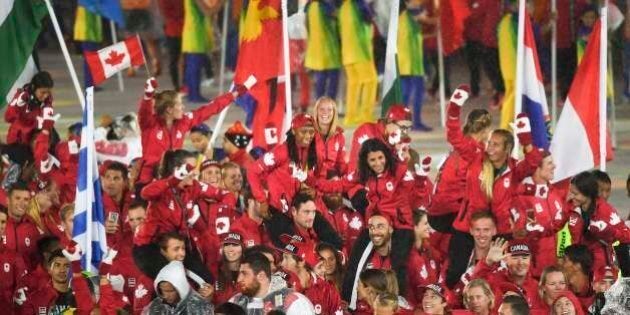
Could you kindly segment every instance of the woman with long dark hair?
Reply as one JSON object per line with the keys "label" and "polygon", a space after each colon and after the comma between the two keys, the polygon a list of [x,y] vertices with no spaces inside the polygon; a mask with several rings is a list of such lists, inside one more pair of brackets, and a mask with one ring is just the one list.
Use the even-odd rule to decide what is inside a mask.
{"label": "woman with long dark hair", "polygon": [[[615,241],[621,242],[620,248],[626,248],[630,242],[630,231],[615,209],[599,195],[597,179],[591,172],[582,172],[572,178],[569,190],[569,201],[577,209],[569,214],[569,228],[572,238],[572,243],[586,245],[594,258],[593,270],[597,270],[602,267],[612,265],[614,251],[612,245]],[[620,268],[628,268],[628,261],[620,260]],[[617,249],[620,253],[624,251]]]}
{"label": "woman with long dark hair", "polygon": [[316,171],[319,162],[316,147],[314,122],[311,116],[306,114],[297,114],[292,121],[291,128],[287,133],[286,141],[278,145],[258,159],[247,166],[247,176],[253,196],[260,204],[260,211],[263,216],[268,216],[270,207],[281,212],[286,212],[294,196],[302,190],[314,192],[299,181],[291,177],[294,169],[298,169],[308,172]]}
{"label": "woman with long dark hair", "polygon": [[215,289],[213,297],[213,304],[218,305],[226,302],[239,291],[236,281],[238,274],[240,265],[240,261],[243,255],[243,245],[241,235],[236,233],[230,232],[223,238],[221,250],[222,257],[216,269],[215,276],[216,276]]}
{"label": "woman with long dark hair", "polygon": [[[413,227],[412,212],[412,205],[415,198],[417,198],[416,190],[421,190],[425,185],[430,184],[425,168],[417,164],[415,176],[407,170],[407,165],[394,157],[390,148],[380,140],[370,139],[364,142],[359,153],[358,174],[354,172],[349,173],[340,180],[323,180],[310,175],[304,178],[309,186],[314,187],[319,191],[326,193],[335,193],[346,192],[360,184],[365,187],[363,201],[355,202],[359,211],[364,213],[366,217],[370,217],[373,212],[377,211],[389,217],[396,228],[409,228]],[[302,174],[296,174],[298,178]],[[353,199],[357,200],[356,195]]]}

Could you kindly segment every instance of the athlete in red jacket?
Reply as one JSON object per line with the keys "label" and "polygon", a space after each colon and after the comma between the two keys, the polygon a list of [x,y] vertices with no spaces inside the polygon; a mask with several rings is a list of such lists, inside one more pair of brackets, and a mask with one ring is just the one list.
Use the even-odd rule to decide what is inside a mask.
{"label": "athlete in red jacket", "polygon": [[414,248],[411,250],[407,267],[407,275],[409,279],[407,296],[407,300],[412,307],[418,308],[421,306],[424,289],[427,285],[438,283],[440,273],[440,269],[444,260],[437,250],[433,249],[429,243],[429,236],[430,228],[426,212],[420,211],[415,211],[413,216],[414,220],[414,231],[415,237]]}
{"label": "athlete in red jacket", "polygon": [[122,239],[124,233],[130,232],[130,226],[125,224],[128,220],[128,208],[132,201],[132,193],[128,189],[128,170],[125,164],[114,161],[105,161],[103,164],[101,178],[103,192],[102,197],[105,220],[105,224],[107,235],[107,242],[108,246],[113,247]]}
{"label": "athlete in red jacket", "polygon": [[141,130],[143,157],[138,183],[145,184],[149,183],[153,177],[153,172],[165,151],[182,148],[185,139],[185,135],[192,127],[201,123],[218,113],[231,104],[235,97],[245,92],[246,88],[240,85],[236,87],[236,91],[221,95],[209,103],[190,112],[184,113],[184,106],[180,96],[176,91],[168,90],[160,92],[153,96],[158,85],[154,77],[146,81],[144,94],[139,106],[138,119]]}
{"label": "athlete in red jacket", "polygon": [[5,233],[2,239],[2,247],[21,256],[25,263],[29,271],[34,270],[38,263],[37,252],[37,241],[41,236],[36,226],[25,214],[31,199],[31,193],[25,183],[21,182],[15,182],[8,191],[8,218]]}
{"label": "athlete in red jacket", "polygon": [[603,199],[598,197],[598,187],[596,179],[594,175],[588,172],[584,172],[575,176],[571,181],[569,193],[569,198],[572,204],[576,208],[569,214],[569,229],[571,233],[573,244],[582,244],[587,246],[589,250],[593,255],[594,260],[593,265],[593,270],[606,266],[612,266],[614,252],[612,246],[615,241],[625,244],[630,242],[630,228],[627,227],[614,208]]}
{"label": "athlete in red jacket", "polygon": [[260,211],[263,216],[268,216],[268,207],[270,206],[281,212],[286,212],[294,197],[301,189],[308,189],[301,182],[291,176],[293,169],[300,169],[306,171],[317,171],[320,161],[316,148],[314,123],[312,117],[306,114],[298,114],[292,119],[291,129],[287,134],[287,138],[285,142],[275,147],[260,158],[247,166],[247,176],[253,196],[260,204]]}
{"label": "athlete in red jacket", "polygon": [[516,190],[518,197],[515,203],[518,213],[515,225],[517,229],[525,228],[527,232],[527,238],[532,254],[532,261],[531,272],[534,277],[539,278],[543,269],[548,266],[556,264],[557,260],[556,250],[557,242],[557,232],[565,225],[569,212],[569,208],[565,203],[565,193],[559,189],[549,184],[553,178],[555,166],[549,152],[543,152],[544,157],[541,163],[532,176],[525,179]]}
{"label": "athlete in red jacket", "polygon": [[342,309],[342,303],[340,295],[335,286],[324,278],[325,274],[321,258],[316,250],[316,243],[308,242],[291,241],[279,250],[283,253],[282,268],[287,271],[296,274],[299,280],[302,293],[312,302],[316,314],[340,314]]}
{"label": "athlete in red jacket", "polygon": [[[364,186],[365,196],[368,205],[358,211],[365,212],[365,217],[370,217],[373,212],[377,211],[388,216],[397,228],[409,228],[413,225],[412,220],[412,201],[416,196],[415,191],[424,187],[428,181],[425,166],[416,165],[416,176],[407,170],[407,165],[392,156],[390,148],[380,140],[374,139],[365,140],[360,153],[359,166],[357,172],[350,172],[340,180],[328,180],[318,179],[313,176],[306,176],[305,180],[309,186],[314,187],[319,191],[326,193],[336,193],[347,192],[353,189],[358,185]],[[300,177],[299,171],[294,176]]]}
{"label": "athlete in red jacket", "polygon": [[[53,313],[60,314],[71,308],[76,308],[75,314],[89,315],[94,307],[94,304],[87,283],[88,280],[83,277],[80,263],[81,255],[81,251],[77,244],[73,248],[69,247],[64,250],[58,250],[52,253],[48,261],[50,280],[47,284],[38,290],[28,294],[28,297],[20,309],[21,314],[27,315],[38,314],[48,314]],[[71,281],[69,272],[73,272]]]}
{"label": "athlete in red jacket", "polygon": [[[447,232],[452,234],[452,224],[463,202],[466,189],[466,174],[470,164],[467,160],[463,159],[457,151],[451,151],[439,168],[430,204],[427,210],[429,215],[429,221],[433,229],[443,233]],[[484,109],[474,109],[467,116],[466,123],[463,128],[463,135],[470,138],[478,143],[479,149],[482,151],[485,145],[484,141],[488,138],[491,128],[492,119],[490,114]]]}
{"label": "athlete in red jacket", "polygon": [[337,105],[335,101],[328,97],[321,97],[316,102],[313,109],[314,124],[316,131],[315,138],[318,155],[321,161],[322,165],[319,171],[319,176],[326,179],[330,171],[340,175],[346,174],[347,169],[346,156],[344,130],[338,126],[338,120]]}
{"label": "athlete in red jacket", "polygon": [[[473,278],[483,278],[489,283],[495,292],[495,305],[500,305],[503,297],[507,290],[512,291],[511,287],[516,286],[518,291],[523,294],[530,306],[538,299],[538,282],[532,277],[530,272],[531,252],[527,242],[517,240],[508,242],[499,237],[491,246],[486,259],[478,262],[473,273]],[[500,262],[505,261],[507,268],[500,268]],[[509,283],[513,286],[503,284]]]}
{"label": "athlete in red jacket", "polygon": [[52,94],[52,90],[54,83],[48,72],[43,71],[38,73],[32,78],[31,82],[22,88],[17,90],[6,111],[4,117],[5,121],[10,124],[7,136],[7,143],[10,144],[14,143],[29,144],[33,132],[40,124],[40,130],[43,122],[43,118],[50,119],[54,122],[53,115]]}
{"label": "athlete in red jacket", "polygon": [[[9,307],[4,309],[10,315],[15,314],[14,295],[18,289],[18,284],[23,275],[26,274],[26,267],[22,258],[22,257],[15,252],[7,249],[3,246],[0,246],[0,304]],[[9,213],[4,209],[0,209],[0,236],[4,236]]]}
{"label": "athlete in red jacket", "polygon": [[511,222],[514,218],[511,212],[514,200],[514,189],[524,178],[531,175],[539,164],[541,159],[540,154],[532,145],[531,130],[527,116],[523,113],[519,114],[514,126],[517,136],[525,151],[525,160],[519,162],[509,156],[514,144],[513,135],[507,130],[500,129],[493,131],[485,151],[480,148],[477,141],[464,136],[460,128],[459,118],[462,107],[469,95],[469,89],[467,85],[460,85],[452,96],[448,107],[447,138],[449,142],[465,161],[470,163],[467,175],[466,191],[462,205],[453,225],[456,232],[451,240],[449,247],[449,256],[451,260],[446,277],[447,286],[452,289],[465,270],[465,260],[469,257],[472,247],[468,233],[470,229],[470,219],[473,213],[490,210],[496,219],[497,229],[498,234],[521,234],[526,231],[514,231]]}

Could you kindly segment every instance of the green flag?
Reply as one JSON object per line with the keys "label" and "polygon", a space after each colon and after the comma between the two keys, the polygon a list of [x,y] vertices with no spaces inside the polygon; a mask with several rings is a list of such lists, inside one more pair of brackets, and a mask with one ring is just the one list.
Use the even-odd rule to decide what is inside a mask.
{"label": "green flag", "polygon": [[[42,28],[42,19],[46,16],[47,12],[46,4],[41,0],[0,0],[0,44],[0,88],[0,96],[6,97],[8,103],[12,97],[15,89],[28,82],[37,70],[31,56],[35,43]],[[0,102],[0,110],[5,104],[5,102]]]}
{"label": "green flag", "polygon": [[389,24],[388,29],[387,43],[385,65],[383,82],[382,101],[382,116],[385,116],[390,106],[397,103],[402,103],[402,94],[401,85],[398,68],[397,55],[398,23],[399,17],[399,1],[393,1],[391,7]]}

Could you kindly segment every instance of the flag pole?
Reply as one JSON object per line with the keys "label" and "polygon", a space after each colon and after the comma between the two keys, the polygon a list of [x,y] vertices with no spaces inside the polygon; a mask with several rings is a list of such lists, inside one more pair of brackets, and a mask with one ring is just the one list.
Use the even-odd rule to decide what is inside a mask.
{"label": "flag pole", "polygon": [[288,24],[288,9],[287,0],[282,0],[281,3],[282,14],[283,50],[284,75],[285,79],[285,114],[283,126],[282,130],[283,130],[282,134],[286,133],[290,127],[290,123],[292,119],[291,83],[290,63],[289,60],[290,56],[289,51]]}
{"label": "flag pole", "polygon": [[608,57],[607,48],[608,44],[607,37],[607,18],[608,12],[607,5],[604,5],[601,9],[600,19],[601,23],[600,32],[600,45],[599,76],[599,142],[600,164],[600,170],[606,172],[606,146],[607,130],[606,126],[607,104],[606,100],[607,92],[607,55]]}
{"label": "flag pole", "polygon": [[49,0],[44,0],[46,4],[52,23],[64,57],[66,63],[76,92],[80,102],[82,108],[86,107],[85,106],[85,97],[82,90],[78,80],[77,74],[71,59],[66,45],[56,16],[53,8]]}
{"label": "flag pole", "polygon": [[[516,67],[515,90],[514,118],[516,119],[517,115],[521,113],[522,109],[523,89],[524,45],[524,32],[526,12],[525,6],[526,0],[519,0],[518,24],[517,39]],[[514,156],[518,156],[519,148],[518,136],[514,138],[515,143],[512,154]]]}
{"label": "flag pole", "polygon": [[[224,93],[225,63],[226,63],[226,49],[228,25],[229,13],[229,7],[230,1],[224,1],[223,20],[222,24],[221,45],[220,59],[219,82],[219,94]],[[218,118],[213,131],[211,138],[209,142],[209,147],[212,148],[214,144],[218,137],[219,133],[228,111],[230,107],[228,106],[222,110]]]}
{"label": "flag pole", "polygon": [[446,104],[445,101],[445,87],[444,76],[445,78],[444,67],[443,44],[442,38],[441,23],[441,19],[438,18],[437,29],[438,66],[439,90],[440,116],[441,126],[444,127],[446,122],[445,109]]}
{"label": "flag pole", "polygon": [[558,94],[557,87],[557,15],[556,0],[551,0],[551,11],[554,16],[553,22],[551,26],[551,105],[552,113],[551,111],[552,119],[551,124],[554,131],[557,119],[557,92]]}
{"label": "flag pole", "polygon": [[[113,20],[110,20],[110,27],[113,44],[115,44],[119,41],[117,39],[116,28],[115,24]],[[118,70],[117,75],[118,87],[120,92],[124,92],[124,83],[122,73]]]}
{"label": "flag pole", "polygon": [[[612,96],[611,94],[610,103],[610,109],[611,107],[610,114],[610,128],[612,147],[614,150],[618,146],[616,130],[616,104],[614,94],[614,92]],[[614,71],[611,66],[609,68],[607,64],[607,69],[609,69],[611,73],[610,72],[610,77],[614,79]],[[608,60],[612,60],[611,52],[609,50],[608,56]]]}

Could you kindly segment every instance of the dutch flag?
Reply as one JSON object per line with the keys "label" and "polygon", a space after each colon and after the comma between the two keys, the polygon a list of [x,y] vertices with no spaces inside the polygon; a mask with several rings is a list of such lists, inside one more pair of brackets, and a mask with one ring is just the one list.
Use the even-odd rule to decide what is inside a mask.
{"label": "dutch flag", "polygon": [[522,81],[522,111],[526,113],[530,120],[533,144],[539,148],[549,149],[549,137],[548,126],[550,119],[542,73],[540,69],[535,40],[531,24],[529,15],[526,15],[524,19],[523,52],[522,56],[523,68],[519,77]]}
{"label": "dutch flag", "polygon": [[97,162],[94,143],[93,94],[93,88],[89,87],[86,91],[86,105],[83,111],[83,126],[81,134],[81,144],[79,154],[79,167],[78,172],[74,215],[73,220],[73,240],[80,246],[83,253],[81,261],[84,270],[91,272],[98,272],[98,267],[107,249],[105,229],[104,222],[105,222]]}

